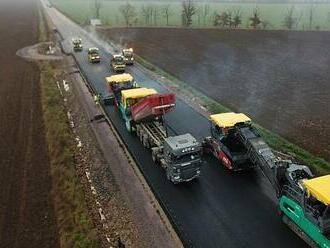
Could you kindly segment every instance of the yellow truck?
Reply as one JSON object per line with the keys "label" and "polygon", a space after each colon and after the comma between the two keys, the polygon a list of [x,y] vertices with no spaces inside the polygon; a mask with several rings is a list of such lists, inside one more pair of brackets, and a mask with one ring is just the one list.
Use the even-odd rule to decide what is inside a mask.
{"label": "yellow truck", "polygon": [[88,58],[89,62],[94,63],[100,63],[100,58],[99,49],[95,47],[91,47],[93,48],[89,48],[88,51]]}
{"label": "yellow truck", "polygon": [[126,66],[124,59],[124,57],[123,56],[119,54],[120,55],[113,55],[113,57],[112,57],[110,65],[113,71],[117,73],[120,72],[125,72]]}

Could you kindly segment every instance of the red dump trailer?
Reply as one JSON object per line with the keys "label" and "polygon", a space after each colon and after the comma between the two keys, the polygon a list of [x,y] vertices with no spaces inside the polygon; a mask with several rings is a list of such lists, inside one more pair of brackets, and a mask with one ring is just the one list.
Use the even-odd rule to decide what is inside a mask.
{"label": "red dump trailer", "polygon": [[137,123],[144,121],[151,120],[164,115],[165,114],[173,110],[175,105],[175,94],[171,93],[167,94],[157,94],[149,96],[141,100],[131,108],[132,114],[132,119]]}

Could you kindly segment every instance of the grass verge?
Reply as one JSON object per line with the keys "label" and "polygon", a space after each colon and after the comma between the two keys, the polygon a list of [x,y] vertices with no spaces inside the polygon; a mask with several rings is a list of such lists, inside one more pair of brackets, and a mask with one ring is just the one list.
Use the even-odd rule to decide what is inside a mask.
{"label": "grass verge", "polygon": [[[62,97],[59,93],[55,78],[56,70],[49,62],[43,62],[39,64],[43,115],[46,133],[46,137],[51,166],[52,184],[52,191],[57,221],[57,226],[59,234],[60,246],[65,248],[68,247],[100,247],[100,243],[95,229],[88,212],[83,188],[76,173],[75,164],[75,157],[76,151],[73,134],[69,124],[67,114]],[[40,41],[44,41],[48,39],[48,31],[42,11],[39,8],[39,35]]]}
{"label": "grass verge", "polygon": [[[278,151],[291,155],[299,161],[309,166],[316,174],[320,175],[329,174],[330,172],[330,163],[319,157],[313,155],[307,151],[300,147],[292,143],[280,136],[262,127],[256,123],[253,123],[268,144],[270,145],[270,147]],[[169,79],[167,83],[169,87],[174,88],[183,94],[193,98],[197,98],[203,107],[205,107],[210,114],[229,112],[230,110],[216,101],[210,98],[199,91],[156,66],[139,56],[135,55],[136,61],[148,69],[168,79]]]}

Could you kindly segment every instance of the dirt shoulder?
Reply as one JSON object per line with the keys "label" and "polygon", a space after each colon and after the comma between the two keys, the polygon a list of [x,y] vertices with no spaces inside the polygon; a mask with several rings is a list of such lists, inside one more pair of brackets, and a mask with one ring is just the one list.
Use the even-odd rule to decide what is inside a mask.
{"label": "dirt shoulder", "polygon": [[50,171],[50,165],[47,148],[41,103],[41,94],[39,80],[39,70],[37,65],[27,62],[16,56],[16,51],[21,48],[38,42],[38,16],[36,1],[23,2],[13,1],[1,1],[0,6],[0,31],[3,35],[0,42],[1,53],[0,60],[0,135],[1,139],[0,152],[1,161],[0,184],[1,189],[0,200],[0,247],[59,247],[56,222],[51,192],[52,181]]}
{"label": "dirt shoulder", "polygon": [[233,110],[247,113],[259,124],[309,151],[330,161],[330,148],[328,140],[330,133],[330,113],[327,106],[330,101],[329,86],[330,75],[328,69],[330,50],[329,44],[330,32],[322,32],[245,31],[241,30],[229,31],[212,29],[208,30],[188,29],[150,29],[138,28],[134,29],[112,29],[99,31],[104,35],[123,45],[132,46],[138,54],[147,60],[213,99]]}

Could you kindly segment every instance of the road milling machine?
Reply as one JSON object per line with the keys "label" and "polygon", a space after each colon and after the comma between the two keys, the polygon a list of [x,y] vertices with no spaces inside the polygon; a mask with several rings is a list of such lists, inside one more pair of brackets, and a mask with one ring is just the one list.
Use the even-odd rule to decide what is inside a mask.
{"label": "road milling machine", "polygon": [[276,156],[253,125],[250,118],[243,114],[231,113],[223,113],[210,116],[210,123],[211,137],[207,137],[203,142],[203,147],[206,152],[211,152],[226,167],[231,170],[239,170],[250,169],[255,167],[260,168],[265,177],[269,180],[275,191],[278,198],[279,212],[284,222],[311,246],[316,247],[330,248],[330,175],[315,177],[307,166],[294,163],[290,160],[286,160]]}

